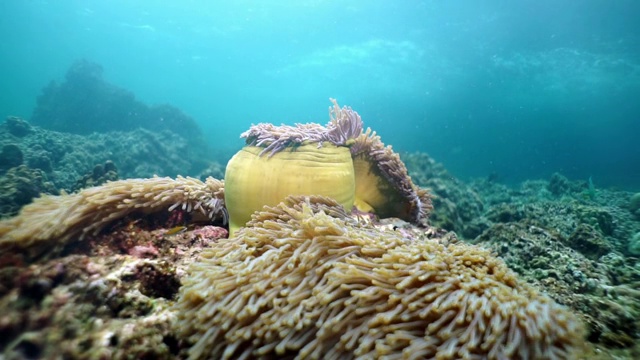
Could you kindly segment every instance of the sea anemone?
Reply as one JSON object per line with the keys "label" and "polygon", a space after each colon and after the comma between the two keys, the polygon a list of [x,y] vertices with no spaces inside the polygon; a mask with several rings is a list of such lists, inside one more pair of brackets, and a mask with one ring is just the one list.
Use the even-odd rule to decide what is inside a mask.
{"label": "sea anemone", "polygon": [[333,106],[329,108],[330,121],[325,127],[316,123],[277,126],[265,123],[254,125],[240,136],[246,139],[246,145],[228,163],[225,176],[225,198],[230,217],[230,230],[232,234],[249,220],[252,213],[261,210],[263,206],[274,206],[289,195],[319,195],[333,198],[349,210],[354,205],[358,210],[375,213],[382,217],[398,217],[417,224],[431,211],[431,202],[429,194],[413,184],[403,163],[391,147],[385,147],[378,136],[369,129],[364,133],[361,117],[349,107],[340,108],[335,100],[331,99]]}
{"label": "sea anemone", "polygon": [[265,148],[249,145],[240,150],[228,163],[225,178],[225,200],[229,215],[229,228],[231,234],[250,220],[251,214],[266,205],[275,205],[289,195],[303,195],[313,194],[331,197],[347,208],[351,208],[354,202],[355,184],[353,162],[348,148],[327,143],[319,149],[315,144],[301,144],[291,151],[279,151],[267,157],[259,155],[264,152]]}
{"label": "sea anemone", "polygon": [[191,359],[221,358],[226,359],[271,358],[322,359],[381,358],[494,359],[569,359],[583,342],[583,327],[579,320],[564,308],[526,284],[519,281],[503,262],[482,248],[437,238],[406,239],[397,232],[357,223],[340,204],[331,199],[319,197],[289,197],[284,202],[254,214],[251,221],[228,240],[216,243],[202,253],[202,260],[191,267],[189,276],[184,280],[176,306],[178,317],[176,328],[181,338],[192,344],[188,354]]}
{"label": "sea anemone", "polygon": [[136,212],[140,216],[178,208],[207,220],[219,219],[226,221],[226,211],[224,201],[224,185],[222,181],[210,178],[204,182],[194,178],[179,176],[175,179],[164,177],[157,177],[146,179],[130,179],[108,182],[104,185],[88,188],[76,193],[57,196],[43,195],[22,209],[18,216],[0,221],[0,250],[24,252],[31,256],[36,256],[44,252],[51,254],[69,242],[81,240],[88,235],[95,235],[110,224]]}

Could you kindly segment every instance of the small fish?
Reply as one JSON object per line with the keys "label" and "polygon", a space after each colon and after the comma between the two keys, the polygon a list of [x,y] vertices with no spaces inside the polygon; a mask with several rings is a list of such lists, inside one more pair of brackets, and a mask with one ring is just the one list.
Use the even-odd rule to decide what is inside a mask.
{"label": "small fish", "polygon": [[167,230],[163,235],[166,236],[168,236],[180,234],[186,231],[188,227],[184,226],[176,226],[172,228]]}

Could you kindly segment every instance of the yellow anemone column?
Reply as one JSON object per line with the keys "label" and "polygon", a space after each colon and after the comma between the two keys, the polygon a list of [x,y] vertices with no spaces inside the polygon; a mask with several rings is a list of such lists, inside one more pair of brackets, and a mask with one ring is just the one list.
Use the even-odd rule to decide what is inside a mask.
{"label": "yellow anemone column", "polygon": [[275,206],[290,195],[317,195],[326,196],[334,199],[348,210],[352,208],[354,202],[355,186],[354,166],[349,148],[325,142],[319,147],[319,143],[309,143],[287,148],[272,155],[267,154],[259,155],[265,148],[256,146],[246,146],[233,156],[227,165],[225,177],[225,200],[229,216],[229,225],[230,237],[238,229],[248,222],[255,211],[261,211],[264,206]]}

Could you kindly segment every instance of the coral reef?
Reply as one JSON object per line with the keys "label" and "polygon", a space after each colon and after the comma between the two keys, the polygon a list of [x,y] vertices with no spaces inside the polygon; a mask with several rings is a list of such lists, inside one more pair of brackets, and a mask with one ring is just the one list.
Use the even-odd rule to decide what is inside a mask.
{"label": "coral reef", "polygon": [[[209,177],[220,179],[224,178],[225,170],[225,166],[220,163],[216,161],[211,161],[213,162],[209,162],[207,167],[198,173],[195,177],[201,179],[205,179]],[[225,154],[226,155],[219,154],[219,156],[211,157],[217,159],[228,159],[233,155]]]}
{"label": "coral reef", "polygon": [[194,120],[170,105],[165,105],[150,107],[136,100],[134,95],[130,92],[108,83],[102,77],[103,70],[100,65],[87,60],[80,60],[73,63],[67,72],[64,82],[57,84],[54,80],[42,90],[31,118],[33,124],[44,128],[61,132],[87,135],[93,132],[130,131],[140,128],[157,131],[167,130],[189,139],[197,146],[205,146],[200,130]]}
{"label": "coral reef", "polygon": [[597,261],[600,257],[610,253],[613,249],[613,246],[605,240],[604,236],[591,225],[584,223],[579,223],[575,230],[566,240],[566,244],[573,249],[579,252],[589,259]]}
{"label": "coral reef", "polygon": [[584,184],[573,182],[561,174],[559,173],[554,173],[551,177],[547,186],[547,188],[553,195],[558,196],[569,195],[581,192],[587,187]]}
{"label": "coral reef", "polygon": [[637,233],[636,233],[630,238],[628,246],[628,251],[630,255],[638,257],[640,256],[640,232],[639,232]]}
{"label": "coral reef", "polygon": [[628,207],[630,212],[636,216],[636,218],[640,219],[640,193],[634,193],[629,199],[629,203]]}
{"label": "coral reef", "polygon": [[[167,105],[149,107],[135,99],[133,94],[106,82],[102,78],[102,68],[94,63],[84,60],[73,63],[66,75],[65,81],[60,84],[53,82],[43,89],[31,119],[33,126],[21,118],[10,116],[0,125],[0,177],[5,176],[11,168],[26,165],[33,171],[42,171],[56,189],[47,193],[56,193],[61,190],[69,192],[77,191],[84,186],[92,186],[117,178],[114,173],[86,176],[97,165],[110,161],[117,166],[120,178],[144,178],[156,176],[198,175],[206,169],[220,167],[213,159],[195,121],[174,107]],[[13,215],[27,202],[14,200],[9,196],[1,196],[0,200],[1,216]],[[36,193],[28,198],[40,195]]]}
{"label": "coral reef", "polygon": [[[137,129],[127,132],[93,133],[89,135],[77,135],[45,130],[36,126],[31,126],[24,120],[14,117],[10,117],[0,124],[0,148],[7,147],[14,149],[4,154],[12,154],[11,159],[18,159],[18,149],[22,158],[21,164],[43,171],[57,189],[69,192],[78,191],[83,181],[88,186],[100,183],[83,180],[88,173],[92,173],[97,164],[105,164],[108,160],[117,167],[119,178],[146,178],[154,176],[200,175],[207,168],[215,169],[223,167],[214,159],[224,159],[220,156],[216,157],[206,153],[206,147],[198,147],[192,141],[168,130],[156,131]],[[18,160],[0,162],[0,177],[11,167],[17,166]],[[12,129],[16,123],[28,126],[29,131],[17,137]],[[222,170],[216,173],[216,178],[221,178]],[[111,175],[104,179],[114,179]]]}
{"label": "coral reef", "polygon": [[[559,303],[567,305],[583,318],[588,327],[588,339],[594,346],[594,352],[586,358],[635,358],[640,351],[640,293],[634,291],[640,284],[640,260],[631,252],[634,233],[640,232],[640,226],[629,205],[632,193],[603,189],[589,192],[589,183],[582,180],[574,181],[555,173],[549,181],[539,180],[525,182],[514,188],[503,185],[490,178],[476,180],[469,184],[465,184],[444,171],[433,171],[442,167],[425,155],[407,154],[405,160],[413,178],[422,186],[429,183],[433,193],[435,210],[431,218],[435,224],[442,224],[441,219],[455,219],[451,210],[459,208],[474,209],[472,219],[460,222],[447,220],[462,237],[473,243],[489,248],[504,259],[509,267],[516,271],[521,278],[547,293]],[[477,234],[464,230],[471,226],[482,230]],[[480,200],[469,204],[469,198]],[[450,201],[458,206],[445,206]],[[483,207],[472,206],[479,202]]]}
{"label": "coral reef", "polygon": [[574,356],[582,340],[582,325],[567,311],[516,278],[502,262],[483,249],[439,238],[420,237],[411,241],[395,231],[383,231],[354,222],[337,202],[324,198],[289,197],[284,203],[255,214],[250,222],[229,240],[216,244],[202,253],[202,260],[191,267],[177,302],[179,335],[195,344],[189,351],[190,359],[275,357],[329,359],[365,357],[467,359],[475,358],[564,359]]}
{"label": "coral reef", "polygon": [[23,137],[27,135],[32,132],[32,128],[30,124],[25,120],[15,116],[8,116],[5,120],[4,126],[7,132],[13,136],[19,138]]}
{"label": "coral reef", "polygon": [[[586,325],[587,350],[577,358],[611,360],[640,358],[640,235],[639,195],[628,192],[594,187],[589,181],[569,179],[560,174],[508,188],[493,176],[464,183],[424,153],[402,154],[402,161],[370,130],[364,131],[357,112],[333,104],[328,125],[308,124],[292,126],[257,125],[244,134],[266,162],[304,147],[312,151],[333,147],[350,152],[356,188],[376,182],[378,190],[366,200],[357,189],[353,198],[363,211],[347,212],[333,200],[314,197],[307,201],[294,200],[262,210],[229,240],[226,228],[222,181],[144,177],[184,174],[221,177],[225,169],[210,158],[227,158],[229,154],[205,155],[178,132],[142,129],[86,135],[65,134],[42,129],[14,116],[0,123],[0,217],[16,214],[19,208],[38,198],[17,217],[0,221],[0,357],[10,359],[39,358],[182,358],[190,356],[258,351],[269,357],[290,356],[325,353],[345,355],[386,353],[390,358],[404,355],[399,348],[441,350],[439,356],[487,355],[489,351],[535,351],[537,344],[520,326],[539,325],[543,334],[555,337],[559,352],[576,344],[543,322],[530,321],[528,309],[517,313],[521,322],[503,339],[489,335],[498,328],[487,325],[477,343],[468,341],[481,324],[492,324],[492,316],[519,308],[483,302],[483,294],[500,293],[506,304],[539,304],[535,315],[548,314],[550,319],[572,312]],[[475,303],[463,292],[471,290],[490,311],[478,318],[470,315]],[[388,210],[375,203],[376,199],[408,200],[408,207]],[[429,189],[436,209],[416,205],[424,194],[416,185]],[[418,307],[432,310],[422,318],[410,309],[418,293],[426,296]],[[498,341],[511,342],[520,333],[522,347],[490,347]],[[215,292],[236,284],[235,293]],[[437,337],[448,330],[460,336]],[[569,314],[561,324],[575,324]],[[215,322],[224,328],[203,328]],[[363,175],[373,171],[375,182]],[[409,301],[399,295],[413,292]],[[233,312],[237,303],[248,305]],[[358,325],[342,326],[353,319]]]}
{"label": "coral reef", "polygon": [[5,144],[0,151],[0,174],[5,173],[8,169],[19,166],[23,164],[23,154],[21,150],[17,145],[13,144]]}
{"label": "coral reef", "polygon": [[406,153],[401,156],[416,184],[429,190],[433,195],[433,211],[429,217],[430,224],[451,231],[455,231],[458,235],[468,239],[473,239],[486,229],[486,225],[476,221],[482,213],[484,208],[483,201],[476,190],[456,178],[447,171],[442,164],[437,163],[425,153]]}
{"label": "coral reef", "polygon": [[[528,226],[516,223],[496,224],[474,241],[490,249],[503,258],[510,268],[517,272],[525,280],[542,289],[558,302],[575,309],[588,325],[588,339],[593,342],[615,347],[634,345],[633,338],[640,329],[634,315],[640,308],[638,295],[623,289],[631,290],[640,279],[640,272],[632,270],[632,264],[613,252],[594,260],[589,259],[590,251],[585,255],[565,245],[566,240],[560,235],[535,226]],[[622,307],[628,310],[621,311]]]}
{"label": "coral reef", "polygon": [[[188,230],[179,234],[167,235],[168,229],[153,228],[156,220],[136,218],[97,236],[89,236],[81,246],[69,248],[60,257],[27,264],[19,253],[0,252],[0,357],[8,359],[62,358],[71,359],[175,359],[180,349],[171,325],[174,317],[171,306],[179,287],[180,279],[186,268],[208,244],[226,236],[226,230],[210,226]],[[139,249],[154,249],[145,251]]]}
{"label": "coral reef", "polygon": [[54,195],[59,193],[54,185],[49,181],[47,175],[42,171],[38,169],[31,169],[24,165],[19,166],[11,168],[2,176],[0,176],[0,218],[12,216],[16,215],[21,207],[28,204],[35,198],[44,193]]}
{"label": "coral reef", "polygon": [[118,180],[118,173],[117,169],[115,165],[112,161],[108,160],[103,165],[99,164],[95,166],[91,172],[86,174],[80,179],[76,183],[73,188],[74,193],[82,189],[90,187],[102,185],[108,181],[114,181]]}

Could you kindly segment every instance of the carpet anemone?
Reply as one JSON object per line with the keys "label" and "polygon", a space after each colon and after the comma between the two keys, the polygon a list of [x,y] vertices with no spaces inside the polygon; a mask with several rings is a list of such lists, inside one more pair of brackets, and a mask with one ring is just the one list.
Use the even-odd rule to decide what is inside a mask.
{"label": "carpet anemone", "polygon": [[266,207],[231,238],[214,244],[201,254],[202,259],[193,265],[184,281],[175,308],[178,315],[176,326],[179,336],[192,345],[187,355],[191,359],[251,359],[255,358],[322,359],[570,359],[582,344],[584,329],[580,321],[566,309],[518,279],[501,260],[482,248],[446,239],[426,236],[411,240],[392,230],[385,230],[356,222],[334,199],[316,197],[289,197],[275,207]]}
{"label": "carpet anemone", "polygon": [[224,182],[208,177],[204,182],[195,178],[179,176],[175,179],[164,177],[155,177],[147,179],[130,179],[108,182],[104,185],[88,188],[76,193],[57,196],[43,195],[24,207],[18,216],[0,221],[0,251],[10,251],[22,253],[32,258],[45,253],[52,255],[62,249],[66,244],[82,240],[88,236],[95,235],[119,220],[129,216],[140,217],[155,213],[167,213],[178,208],[191,214],[195,220],[200,219],[211,221],[219,219],[226,223],[227,217],[224,201]]}

